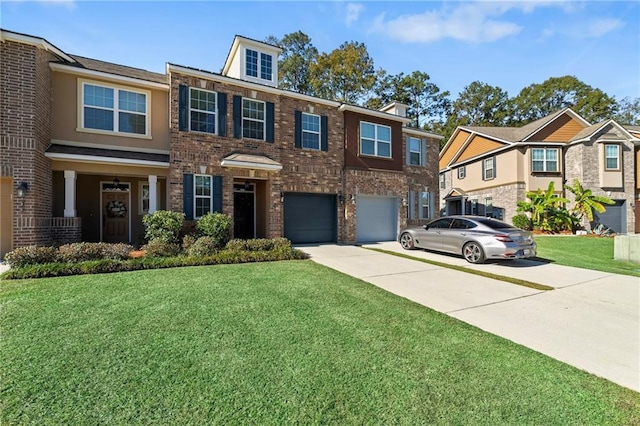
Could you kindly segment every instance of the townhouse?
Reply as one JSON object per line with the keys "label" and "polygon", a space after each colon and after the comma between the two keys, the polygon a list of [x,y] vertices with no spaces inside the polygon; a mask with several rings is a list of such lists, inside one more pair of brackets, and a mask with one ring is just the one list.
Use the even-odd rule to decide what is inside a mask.
{"label": "townhouse", "polygon": [[566,108],[521,127],[489,127],[459,126],[440,152],[440,204],[443,214],[477,214],[497,217],[509,222],[516,213],[517,201],[526,199],[527,191],[546,190],[552,181],[557,194],[573,199],[563,188],[564,184],[572,185],[575,179],[595,194],[608,197],[615,201],[615,205],[607,206],[604,213],[596,214],[595,221],[611,228],[618,233],[640,232],[640,211],[637,204],[640,199],[640,153],[640,134],[638,127],[620,125],[611,119],[592,124],[570,109]]}
{"label": "townhouse", "polygon": [[69,54],[38,37],[2,30],[0,41],[0,84],[0,256],[18,246],[76,241],[141,242],[144,234],[142,216],[162,208],[184,213],[189,225],[209,211],[220,211],[233,217],[235,238],[286,237],[297,243],[341,242],[348,243],[395,239],[399,227],[426,222],[437,214],[438,186],[437,156],[440,136],[407,127],[406,106],[394,102],[378,112],[280,89],[277,81],[279,47],[236,35],[221,73],[168,63],[165,73],[156,73]]}

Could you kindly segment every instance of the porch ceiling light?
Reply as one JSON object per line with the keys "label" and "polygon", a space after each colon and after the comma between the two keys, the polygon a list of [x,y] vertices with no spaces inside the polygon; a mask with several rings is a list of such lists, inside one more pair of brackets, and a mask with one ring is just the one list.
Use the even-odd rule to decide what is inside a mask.
{"label": "porch ceiling light", "polygon": [[17,189],[17,197],[20,198],[24,198],[28,189],[28,184],[25,182],[20,182]]}

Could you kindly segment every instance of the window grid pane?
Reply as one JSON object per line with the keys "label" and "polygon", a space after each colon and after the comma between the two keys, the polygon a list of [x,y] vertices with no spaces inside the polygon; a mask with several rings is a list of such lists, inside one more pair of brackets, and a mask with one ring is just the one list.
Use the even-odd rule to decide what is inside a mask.
{"label": "window grid pane", "polygon": [[605,168],[608,170],[615,170],[619,169],[619,145],[605,145]]}
{"label": "window grid pane", "polygon": [[409,139],[410,161],[410,165],[421,165],[421,140],[417,138],[410,137]]}
{"label": "window grid pane", "polygon": [[243,137],[248,138],[264,140],[265,126],[265,103],[244,99],[243,100]]}
{"label": "window grid pane", "polygon": [[360,154],[391,158],[391,127],[364,122],[360,122]]}
{"label": "window grid pane", "polygon": [[246,53],[246,75],[253,77],[258,77],[258,52],[247,48]]}
{"label": "window grid pane", "polygon": [[261,54],[261,78],[265,80],[272,80],[272,59],[271,55],[265,54]]}
{"label": "window grid pane", "polygon": [[90,84],[83,84],[83,128],[145,135],[147,131],[146,122],[147,96],[141,93]]}
{"label": "window grid pane", "polygon": [[427,192],[421,192],[420,195],[420,219],[429,219],[429,193]]}
{"label": "window grid pane", "polygon": [[216,132],[216,93],[191,88],[190,91],[190,130],[199,132],[214,133]]}
{"label": "window grid pane", "polygon": [[130,113],[124,112],[119,112],[119,131],[128,133],[145,134],[146,132],[146,119],[144,115]]}

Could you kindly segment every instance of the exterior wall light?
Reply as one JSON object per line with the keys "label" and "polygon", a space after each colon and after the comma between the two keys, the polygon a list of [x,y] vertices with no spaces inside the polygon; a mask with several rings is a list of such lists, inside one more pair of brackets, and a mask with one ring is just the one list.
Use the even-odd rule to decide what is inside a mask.
{"label": "exterior wall light", "polygon": [[20,182],[17,189],[17,197],[20,198],[24,198],[28,189],[28,184],[25,182]]}

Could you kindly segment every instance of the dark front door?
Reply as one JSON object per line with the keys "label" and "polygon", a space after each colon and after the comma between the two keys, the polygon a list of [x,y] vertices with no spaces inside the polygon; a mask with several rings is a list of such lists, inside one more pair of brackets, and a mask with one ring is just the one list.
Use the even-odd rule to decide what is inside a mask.
{"label": "dark front door", "polygon": [[243,239],[251,239],[255,238],[255,203],[254,192],[234,192],[234,238]]}

